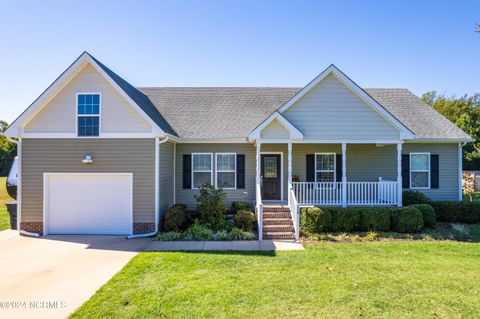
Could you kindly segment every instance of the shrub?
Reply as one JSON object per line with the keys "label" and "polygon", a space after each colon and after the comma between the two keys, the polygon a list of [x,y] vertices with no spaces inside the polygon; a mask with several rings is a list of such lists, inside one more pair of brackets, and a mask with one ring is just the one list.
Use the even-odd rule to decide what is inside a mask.
{"label": "shrub", "polygon": [[325,231],[329,231],[332,227],[332,215],[330,211],[326,210],[316,207],[309,207],[307,208],[301,208],[301,214],[300,221],[301,229],[304,233],[309,234],[320,233]]}
{"label": "shrub", "polygon": [[254,239],[255,235],[254,234],[250,232],[244,231],[241,229],[237,228],[233,228],[230,234],[232,240],[250,240]]}
{"label": "shrub", "polygon": [[246,231],[252,232],[256,230],[256,220],[255,216],[253,212],[244,210],[239,210],[235,215],[233,220],[234,226],[243,230]]}
{"label": "shrub", "polygon": [[463,207],[462,202],[456,201],[441,201],[437,202],[432,202],[431,204],[435,211],[436,215],[436,220],[444,222],[456,222],[461,221],[460,217],[463,213]]}
{"label": "shrub", "polygon": [[241,201],[233,201],[231,206],[231,210],[233,214],[237,213],[237,212],[242,210],[245,211],[252,211],[252,207],[250,203],[249,202]]}
{"label": "shrub", "polygon": [[226,193],[222,189],[218,189],[208,183],[206,183],[200,187],[198,196],[195,196],[198,203],[197,207],[198,217],[200,222],[209,226],[214,229],[217,229],[221,226],[225,219],[226,206],[225,206],[224,202],[226,198]]}
{"label": "shrub", "polygon": [[408,190],[402,192],[402,198],[403,206],[407,206],[415,204],[430,204],[431,200],[422,193],[418,191],[414,191]]}
{"label": "shrub", "polygon": [[184,240],[200,241],[207,240],[211,240],[213,236],[213,232],[212,231],[208,226],[202,224],[197,220],[185,231],[184,236]]}
{"label": "shrub", "polygon": [[366,231],[374,230],[379,231],[386,231],[390,230],[391,222],[391,209],[387,208],[365,208],[360,211],[360,221],[359,230]]}
{"label": "shrub", "polygon": [[416,204],[414,205],[410,205],[410,207],[414,207],[420,211],[422,213],[423,217],[424,227],[429,228],[434,228],[436,224],[436,216],[434,208],[431,205],[427,204]]}
{"label": "shrub", "polygon": [[409,233],[418,232],[422,230],[424,226],[423,223],[423,216],[421,212],[416,208],[411,206],[407,206],[402,208],[394,209],[392,213],[391,224],[391,230],[402,233]]}
{"label": "shrub", "polygon": [[187,221],[187,209],[186,205],[182,204],[176,204],[167,209],[164,220],[163,229],[166,231],[178,231],[182,230],[185,226]]}
{"label": "shrub", "polygon": [[360,210],[356,208],[325,208],[330,212],[332,216],[332,224],[330,229],[326,228],[330,231],[350,231],[359,228],[360,222]]}
{"label": "shrub", "polygon": [[478,202],[466,202],[462,204],[462,211],[460,217],[459,215],[459,219],[461,222],[468,223],[479,223],[480,221],[480,203]]}
{"label": "shrub", "polygon": [[176,231],[169,231],[171,232],[166,232],[158,233],[156,237],[156,240],[163,241],[174,241],[183,240],[184,235],[183,234],[183,233]]}
{"label": "shrub", "polygon": [[218,231],[212,234],[212,240],[221,241],[227,241],[232,240],[232,236],[231,236],[230,232],[229,232],[225,230],[220,230],[222,231]]}

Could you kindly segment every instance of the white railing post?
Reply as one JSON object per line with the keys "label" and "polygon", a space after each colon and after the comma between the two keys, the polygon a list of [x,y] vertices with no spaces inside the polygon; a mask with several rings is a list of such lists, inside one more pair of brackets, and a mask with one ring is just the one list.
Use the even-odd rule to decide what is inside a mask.
{"label": "white railing post", "polygon": [[341,197],[342,207],[346,207],[347,205],[347,191],[346,187],[347,183],[346,170],[347,170],[346,166],[347,150],[346,143],[342,143],[342,187],[341,192],[342,190]]}
{"label": "white railing post", "polygon": [[402,207],[402,183],[403,185],[402,178],[402,143],[397,143],[397,205],[398,207]]}

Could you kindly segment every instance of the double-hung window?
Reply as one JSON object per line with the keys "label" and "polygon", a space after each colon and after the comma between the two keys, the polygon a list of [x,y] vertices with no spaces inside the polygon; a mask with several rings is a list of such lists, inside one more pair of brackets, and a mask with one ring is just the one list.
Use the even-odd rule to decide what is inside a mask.
{"label": "double-hung window", "polygon": [[81,137],[95,136],[99,136],[100,126],[100,94],[96,93],[78,93],[77,96],[77,135]]}
{"label": "double-hung window", "polygon": [[236,153],[216,153],[216,187],[226,189],[236,189]]}
{"label": "double-hung window", "polygon": [[410,188],[415,189],[426,189],[430,188],[430,153],[410,153]]}
{"label": "double-hung window", "polygon": [[336,182],[336,153],[315,153],[315,182]]}
{"label": "double-hung window", "polygon": [[212,157],[213,157],[212,153],[192,153],[192,188],[197,189],[201,186],[207,183],[212,184],[212,175],[213,161]]}

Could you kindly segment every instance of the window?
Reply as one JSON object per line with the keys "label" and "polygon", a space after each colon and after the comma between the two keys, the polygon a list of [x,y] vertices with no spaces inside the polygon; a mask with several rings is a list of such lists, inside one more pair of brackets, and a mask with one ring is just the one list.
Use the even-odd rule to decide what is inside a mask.
{"label": "window", "polygon": [[410,188],[415,189],[425,189],[430,188],[430,153],[410,153]]}
{"label": "window", "polygon": [[192,189],[198,189],[202,185],[206,183],[212,183],[212,153],[192,153]]}
{"label": "window", "polygon": [[100,94],[97,93],[93,94],[81,94],[77,94],[77,136],[99,136],[100,126]]}
{"label": "window", "polygon": [[226,189],[236,189],[236,153],[216,153],[216,187]]}
{"label": "window", "polygon": [[336,153],[315,153],[315,182],[336,182]]}

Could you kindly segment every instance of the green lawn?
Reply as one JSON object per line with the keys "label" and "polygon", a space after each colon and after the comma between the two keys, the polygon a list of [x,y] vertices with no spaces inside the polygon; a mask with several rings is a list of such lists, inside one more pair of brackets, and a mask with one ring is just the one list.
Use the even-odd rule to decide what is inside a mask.
{"label": "green lawn", "polygon": [[107,283],[87,302],[73,314],[72,318],[108,317],[113,318],[343,318],[373,317],[392,318],[477,318],[480,307],[480,244],[443,241],[431,242],[406,241],[402,242],[340,243],[321,243],[307,246],[305,251],[280,251],[275,253],[235,252],[197,252],[141,253]]}
{"label": "green lawn", "polygon": [[10,220],[9,215],[6,208],[5,203],[9,202],[13,200],[8,194],[6,190],[6,177],[0,177],[0,231],[2,230],[9,229],[10,227]]}

